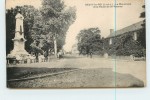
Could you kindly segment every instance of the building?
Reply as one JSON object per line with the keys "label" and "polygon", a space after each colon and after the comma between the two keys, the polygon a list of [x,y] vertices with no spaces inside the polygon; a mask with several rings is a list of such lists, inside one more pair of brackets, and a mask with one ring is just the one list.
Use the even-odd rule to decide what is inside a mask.
{"label": "building", "polygon": [[77,44],[74,44],[72,47],[71,53],[74,54],[79,54],[79,52]]}
{"label": "building", "polygon": [[106,38],[103,40],[103,49],[104,53],[108,53],[108,55],[112,55],[125,56],[135,55],[136,56],[144,56],[145,54],[146,47],[145,42],[146,44],[145,37],[145,29],[146,28],[142,27],[143,21],[141,21],[136,23],[119,30],[116,31],[116,32],[112,29],[110,29],[110,35]]}

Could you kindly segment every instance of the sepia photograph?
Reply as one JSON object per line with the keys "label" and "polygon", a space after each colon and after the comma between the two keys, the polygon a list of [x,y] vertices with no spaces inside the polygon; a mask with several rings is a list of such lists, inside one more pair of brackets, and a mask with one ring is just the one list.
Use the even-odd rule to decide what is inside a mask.
{"label": "sepia photograph", "polygon": [[145,0],[73,0],[6,0],[5,10],[6,24],[6,60],[7,88],[18,89],[59,89],[82,88],[137,88],[146,87],[146,28],[145,5]]}

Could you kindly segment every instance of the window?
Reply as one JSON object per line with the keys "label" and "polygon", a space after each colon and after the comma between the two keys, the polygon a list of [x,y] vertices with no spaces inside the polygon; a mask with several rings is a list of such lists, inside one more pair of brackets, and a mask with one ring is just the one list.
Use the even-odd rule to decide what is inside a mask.
{"label": "window", "polygon": [[110,38],[109,43],[111,46],[112,42],[112,38]]}

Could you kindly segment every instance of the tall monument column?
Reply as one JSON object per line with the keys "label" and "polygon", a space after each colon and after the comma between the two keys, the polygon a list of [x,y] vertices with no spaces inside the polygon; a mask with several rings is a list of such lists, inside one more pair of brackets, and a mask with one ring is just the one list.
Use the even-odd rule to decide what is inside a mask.
{"label": "tall monument column", "polygon": [[12,57],[21,56],[19,57],[29,55],[27,51],[25,49],[25,43],[26,39],[24,37],[24,31],[23,22],[24,18],[23,15],[18,12],[16,16],[15,15],[16,23],[15,35],[14,39],[12,39],[14,43],[14,45],[13,49],[9,55],[7,56],[14,56]]}

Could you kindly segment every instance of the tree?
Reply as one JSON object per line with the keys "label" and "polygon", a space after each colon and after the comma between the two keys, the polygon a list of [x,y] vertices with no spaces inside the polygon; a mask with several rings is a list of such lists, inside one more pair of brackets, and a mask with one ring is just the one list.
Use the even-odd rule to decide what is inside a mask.
{"label": "tree", "polygon": [[36,9],[32,6],[28,5],[30,6],[24,5],[26,6],[21,7],[21,13],[24,17],[25,18],[24,21],[24,32],[26,40],[27,40],[25,44],[25,49],[29,52],[31,52],[31,47],[30,46],[33,41],[34,41],[31,35],[31,32],[33,31],[31,31],[34,24],[34,20],[36,15],[39,13],[38,9]]}
{"label": "tree", "polygon": [[90,29],[85,29],[81,30],[77,36],[78,44],[78,49],[81,55],[82,54],[88,54],[91,50],[94,54],[95,53],[100,50],[102,50],[102,44],[100,32],[99,28],[88,28]]}
{"label": "tree", "polygon": [[[146,56],[146,24],[145,15],[145,11],[143,12],[140,14],[140,18],[144,18],[142,26],[143,28],[142,35],[141,33],[139,37],[140,37],[138,40],[144,48],[143,51],[144,56]],[[145,5],[144,5],[141,7],[145,10]]]}
{"label": "tree", "polygon": [[[144,18],[142,26],[145,28],[145,11],[143,12],[140,14],[140,18]],[[141,7],[145,10],[145,5],[144,5]]]}
{"label": "tree", "polygon": [[65,39],[67,30],[68,30],[70,25],[75,21],[76,17],[76,9],[73,7],[66,7],[63,1],[61,0],[43,0],[42,3],[42,9],[41,7],[40,12],[41,12],[38,17],[39,20],[38,20],[34,23],[36,27],[37,28],[41,31],[40,35],[45,34],[43,35],[48,36],[46,41],[51,40],[52,38],[54,45],[55,56],[56,54],[57,56],[57,51],[62,48],[65,43]]}
{"label": "tree", "polygon": [[6,54],[9,54],[10,52],[13,48],[13,43],[12,39],[14,38],[15,30],[15,17],[13,8],[11,9],[6,10],[6,37],[7,35],[6,42]]}

